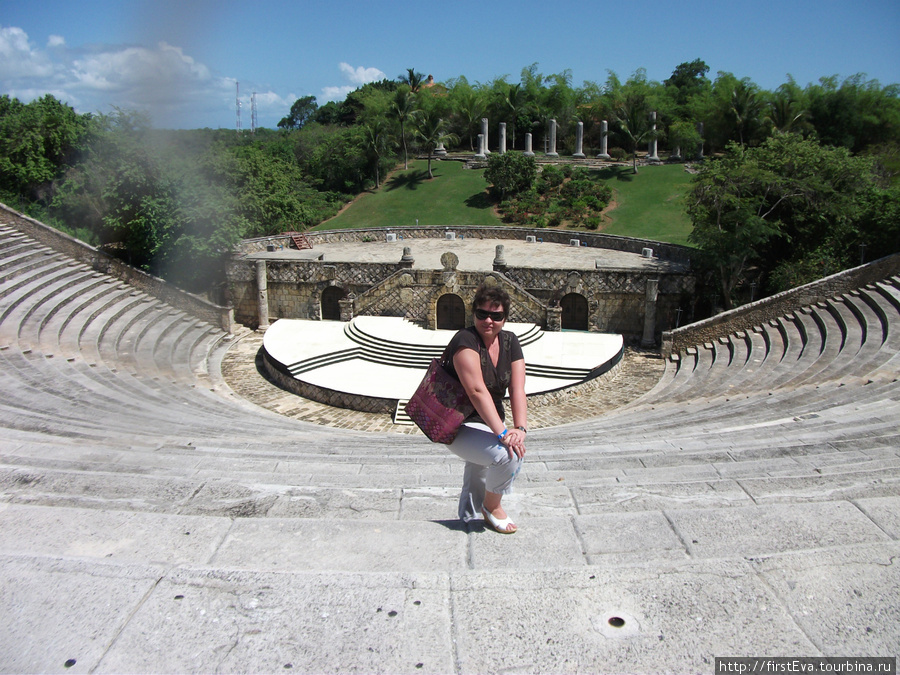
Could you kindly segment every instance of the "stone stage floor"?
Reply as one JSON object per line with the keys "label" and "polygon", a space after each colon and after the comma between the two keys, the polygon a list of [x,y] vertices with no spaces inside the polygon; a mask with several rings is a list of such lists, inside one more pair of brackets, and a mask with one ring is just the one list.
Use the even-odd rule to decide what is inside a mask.
{"label": "stone stage floor", "polygon": [[[430,360],[428,356],[420,357],[421,368],[403,366],[386,356],[381,364],[360,353],[361,348],[378,349],[379,345],[390,343],[411,354],[439,354],[455,332],[446,330],[427,330],[401,318],[360,316],[349,322],[317,321],[280,319],[267,329],[264,338],[264,346],[270,357],[287,367],[299,370],[302,364],[314,364],[325,355],[344,355],[340,361],[306,369],[295,378],[321,388],[353,395],[402,400],[409,398],[416,389]],[[526,380],[526,393],[530,395],[556,390],[580,383],[599,370],[607,369],[623,351],[622,335],[578,332],[543,332],[532,324],[509,323],[506,328],[520,336],[530,373]]]}

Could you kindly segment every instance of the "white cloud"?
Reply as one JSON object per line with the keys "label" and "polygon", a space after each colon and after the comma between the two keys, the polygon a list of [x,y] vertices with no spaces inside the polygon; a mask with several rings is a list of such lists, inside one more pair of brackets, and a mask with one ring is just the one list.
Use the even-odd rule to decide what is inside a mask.
{"label": "white cloud", "polygon": [[[80,113],[109,113],[113,106],[148,113],[156,126],[181,128],[214,127],[232,127],[235,119],[235,78],[216,76],[206,65],[184,52],[182,48],[163,42],[153,46],[133,45],[69,46],[63,36],[51,35],[44,49],[36,48],[21,28],[0,26],[0,91],[27,103],[48,93],[72,106]],[[265,91],[257,92],[257,107],[261,126],[273,126],[285,113],[296,98],[293,94],[283,96],[264,87]],[[249,128],[251,83],[241,82],[242,115],[246,118],[245,127]],[[357,77],[366,77],[365,69],[360,69]]]}
{"label": "white cloud", "polygon": [[365,84],[382,80],[387,78],[384,72],[377,68],[371,67],[354,67],[344,61],[339,64],[339,71],[344,75],[344,79],[351,83],[350,85],[329,86],[323,87],[321,99],[328,101],[341,101],[351,92]]}
{"label": "white cloud", "polygon": [[71,73],[77,85],[88,89],[121,92],[136,100],[150,103],[171,99],[187,88],[202,87],[211,80],[209,69],[183,53],[182,49],[160,42],[155,50],[142,47],[131,47],[92,54],[72,62]]}
{"label": "white cloud", "polygon": [[349,93],[358,87],[352,86],[331,86],[322,88],[322,98],[326,101],[343,101]]}
{"label": "white cloud", "polygon": [[347,80],[353,84],[360,86],[372,82],[379,81],[386,78],[385,73],[378,69],[373,67],[368,68],[362,67],[355,68],[344,62],[339,64],[340,71],[345,75]]}
{"label": "white cloud", "polygon": [[13,27],[0,27],[0,81],[6,84],[8,80],[17,78],[48,77],[53,74],[53,66],[49,59],[41,52],[32,48],[27,35],[21,28]]}

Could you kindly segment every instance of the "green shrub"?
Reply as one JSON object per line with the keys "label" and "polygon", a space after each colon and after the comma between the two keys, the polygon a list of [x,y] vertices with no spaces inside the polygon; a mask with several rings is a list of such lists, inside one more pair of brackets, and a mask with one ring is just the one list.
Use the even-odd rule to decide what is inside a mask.
{"label": "green shrub", "polygon": [[531,190],[534,185],[537,174],[537,166],[533,157],[528,157],[520,153],[508,152],[503,154],[495,153],[491,154],[488,160],[488,166],[484,174],[486,181],[491,184],[492,190],[499,197],[504,199],[509,196]]}
{"label": "green shrub", "polygon": [[553,165],[548,165],[544,167],[540,177],[540,182],[545,184],[550,189],[557,187],[563,183],[564,177],[560,169]]}

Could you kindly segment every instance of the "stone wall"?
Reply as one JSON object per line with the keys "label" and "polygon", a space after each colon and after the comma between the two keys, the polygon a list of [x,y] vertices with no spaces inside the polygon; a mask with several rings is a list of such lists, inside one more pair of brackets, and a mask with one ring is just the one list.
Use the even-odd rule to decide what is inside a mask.
{"label": "stone wall", "polygon": [[158,299],[199,319],[220,327],[226,332],[231,333],[233,320],[231,308],[217,305],[197,296],[178,289],[159,278],[146,273],[125,263],[118,259],[83,242],[12,209],[0,203],[0,219],[41,243],[67,256],[80,261],[98,271],[112,276]]}
{"label": "stone wall", "polygon": [[[323,293],[330,287],[337,287],[348,300],[341,317],[346,320],[356,315],[403,317],[430,329],[436,328],[438,300],[447,293],[460,297],[468,314],[474,291],[487,277],[504,286],[513,300],[510,321],[537,324],[548,330],[560,330],[559,298],[570,293],[581,295],[587,300],[590,331],[618,333],[637,340],[643,334],[648,280],[659,279],[655,334],[675,324],[675,314],[683,296],[694,292],[695,282],[693,275],[634,269],[567,270],[507,266],[500,272],[461,272],[451,262],[442,270],[418,270],[399,263],[325,263],[315,260],[293,261],[267,261],[268,318],[321,319]],[[406,241],[412,238],[444,238],[445,231],[453,231],[459,237],[524,240],[527,235],[566,245],[575,237],[586,245],[640,254],[644,248],[652,248],[657,256],[683,262],[688,259],[688,248],[654,242],[602,235],[501,227],[450,227],[446,228],[399,228],[337,231],[307,234],[314,244],[382,240],[389,232]],[[257,325],[258,315],[255,261],[237,257],[227,273],[236,320],[251,326]],[[239,253],[244,254],[266,251],[269,246],[289,247],[289,237],[269,237],[243,241]]]}
{"label": "stone wall", "polygon": [[662,356],[679,353],[689,347],[711,342],[739,331],[747,331],[798,309],[862,287],[900,273],[900,254],[895,254],[868,264],[838,273],[822,279],[722,313],[713,317],[662,334]]}

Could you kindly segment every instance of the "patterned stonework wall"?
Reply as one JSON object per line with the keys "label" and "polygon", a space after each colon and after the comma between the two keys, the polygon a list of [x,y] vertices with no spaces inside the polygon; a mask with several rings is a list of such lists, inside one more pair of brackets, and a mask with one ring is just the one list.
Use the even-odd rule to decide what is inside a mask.
{"label": "patterned stonework wall", "polygon": [[[269,320],[280,318],[320,319],[322,292],[331,285],[340,288],[349,301],[348,306],[353,315],[402,317],[431,329],[436,328],[438,302],[445,293],[461,297],[468,316],[475,290],[484,280],[502,285],[512,298],[511,321],[535,323],[547,329],[558,330],[560,298],[570,293],[580,294],[588,302],[590,331],[619,333],[629,337],[641,337],[643,330],[647,281],[658,278],[657,333],[672,328],[681,298],[694,292],[695,281],[692,276],[630,269],[612,270],[551,270],[508,266],[502,273],[462,272],[451,263],[442,270],[416,270],[396,264],[370,263],[323,263],[319,261],[269,261],[267,265]],[[236,320],[251,326],[256,325],[258,312],[255,263],[238,257],[231,265],[228,274]],[[309,234],[311,240],[322,242],[381,239],[386,234],[385,230]],[[471,237],[507,238],[521,235],[517,228],[448,228]],[[650,245],[658,254],[663,244],[596,235],[592,244],[609,243],[622,250]],[[404,236],[443,236],[443,228],[407,229]],[[278,237],[243,242],[243,251],[264,250],[267,243]],[[527,230],[560,238],[560,243],[568,243],[568,239],[590,235]],[[673,256],[684,258],[683,247],[668,247]]]}

